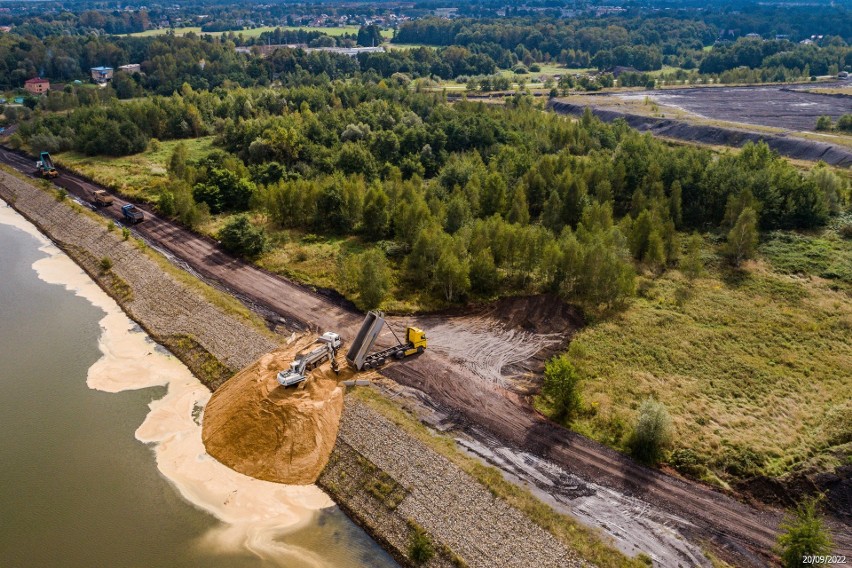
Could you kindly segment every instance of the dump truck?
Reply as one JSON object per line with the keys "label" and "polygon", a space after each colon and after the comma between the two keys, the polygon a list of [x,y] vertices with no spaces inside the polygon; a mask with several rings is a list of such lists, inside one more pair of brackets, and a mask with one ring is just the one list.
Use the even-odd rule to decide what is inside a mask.
{"label": "dump truck", "polygon": [[135,206],[131,204],[128,204],[121,207],[122,214],[126,222],[133,224],[140,222],[144,219],[144,213],[139,209]]}
{"label": "dump truck", "polygon": [[279,372],[277,378],[278,384],[285,388],[304,382],[307,378],[307,372],[315,368],[327,360],[331,361],[332,369],[337,373],[336,353],[342,344],[339,334],[332,332],[326,332],[316,340],[322,344],[314,349],[297,357],[291,363],[289,368]]}
{"label": "dump truck", "polygon": [[58,172],[53,163],[50,154],[47,152],[41,152],[40,158],[36,163],[36,174],[46,179],[52,179],[58,177]]}
{"label": "dump truck", "polygon": [[346,356],[347,362],[359,371],[376,368],[385,364],[388,359],[401,359],[411,355],[423,353],[427,346],[427,338],[424,331],[415,327],[406,327],[405,342],[400,341],[388,324],[389,329],[397,341],[397,345],[372,353],[370,353],[381,331],[387,323],[382,312],[378,311],[369,311]]}
{"label": "dump truck", "polygon": [[98,190],[93,192],[93,203],[99,207],[108,206],[112,205],[114,201],[114,197],[105,190]]}

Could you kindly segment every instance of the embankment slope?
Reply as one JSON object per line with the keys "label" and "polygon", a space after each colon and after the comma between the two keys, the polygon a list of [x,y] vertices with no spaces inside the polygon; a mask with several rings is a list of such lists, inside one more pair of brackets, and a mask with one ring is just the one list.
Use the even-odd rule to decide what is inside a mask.
{"label": "embankment slope", "polygon": [[790,158],[811,161],[822,161],[838,167],[852,167],[852,150],[841,146],[794,137],[700,124],[695,124],[680,120],[652,117],[599,108],[553,99],[548,104],[549,108],[560,114],[582,115],[586,108],[590,108],[593,114],[605,122],[611,122],[619,118],[625,120],[629,126],[643,132],[649,132],[656,136],[706,144],[740,147],[749,142],[764,141],[768,146],[782,155]]}

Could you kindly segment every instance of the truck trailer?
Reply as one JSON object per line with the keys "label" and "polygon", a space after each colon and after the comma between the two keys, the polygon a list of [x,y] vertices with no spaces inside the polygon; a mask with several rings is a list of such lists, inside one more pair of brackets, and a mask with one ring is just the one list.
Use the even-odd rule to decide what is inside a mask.
{"label": "truck trailer", "polygon": [[370,353],[382,329],[387,323],[382,312],[376,311],[369,311],[346,356],[348,363],[358,370],[367,370],[379,367],[385,364],[388,359],[401,359],[411,355],[423,353],[427,346],[427,338],[424,330],[414,327],[406,327],[405,342],[400,341],[388,324],[388,326],[397,341],[397,345],[392,346],[374,353]]}

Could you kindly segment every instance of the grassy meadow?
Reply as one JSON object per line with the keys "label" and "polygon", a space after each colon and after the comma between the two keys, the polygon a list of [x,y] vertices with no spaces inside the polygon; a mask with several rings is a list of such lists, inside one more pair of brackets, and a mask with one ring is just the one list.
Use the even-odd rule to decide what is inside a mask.
{"label": "grassy meadow", "polygon": [[[173,140],[150,144],[148,150],[142,153],[123,157],[89,156],[76,152],[64,152],[53,156],[58,164],[78,172],[131,198],[138,199],[154,200],[155,196],[149,191],[149,187],[168,180],[166,165],[175,147],[181,140]],[[213,136],[184,140],[191,161],[201,159],[213,150]]]}
{"label": "grassy meadow", "polygon": [[759,474],[781,476],[800,464],[831,466],[850,459],[852,437],[852,240],[840,238],[834,229],[815,235],[771,233],[761,245],[761,258],[736,271],[719,261],[711,242],[704,253],[709,266],[703,276],[691,282],[674,269],[655,279],[641,278],[639,295],[623,313],[590,325],[575,336],[568,355],[583,377],[584,409],[572,425],[575,430],[623,451],[640,403],[650,396],[664,403],[671,414],[675,433],[671,463],[681,470],[715,484]]}

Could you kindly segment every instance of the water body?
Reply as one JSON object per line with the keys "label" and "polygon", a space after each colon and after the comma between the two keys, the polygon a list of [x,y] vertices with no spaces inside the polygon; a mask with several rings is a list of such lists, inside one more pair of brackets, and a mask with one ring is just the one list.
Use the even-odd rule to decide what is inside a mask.
{"label": "water body", "polygon": [[199,416],[210,394],[180,363],[156,345],[74,264],[0,200],[0,436],[0,564],[3,568],[122,566],[169,567],[263,567],[314,568],[397,567],[393,560],[314,486],[293,487],[252,480],[226,468],[205,454],[200,438]]}

